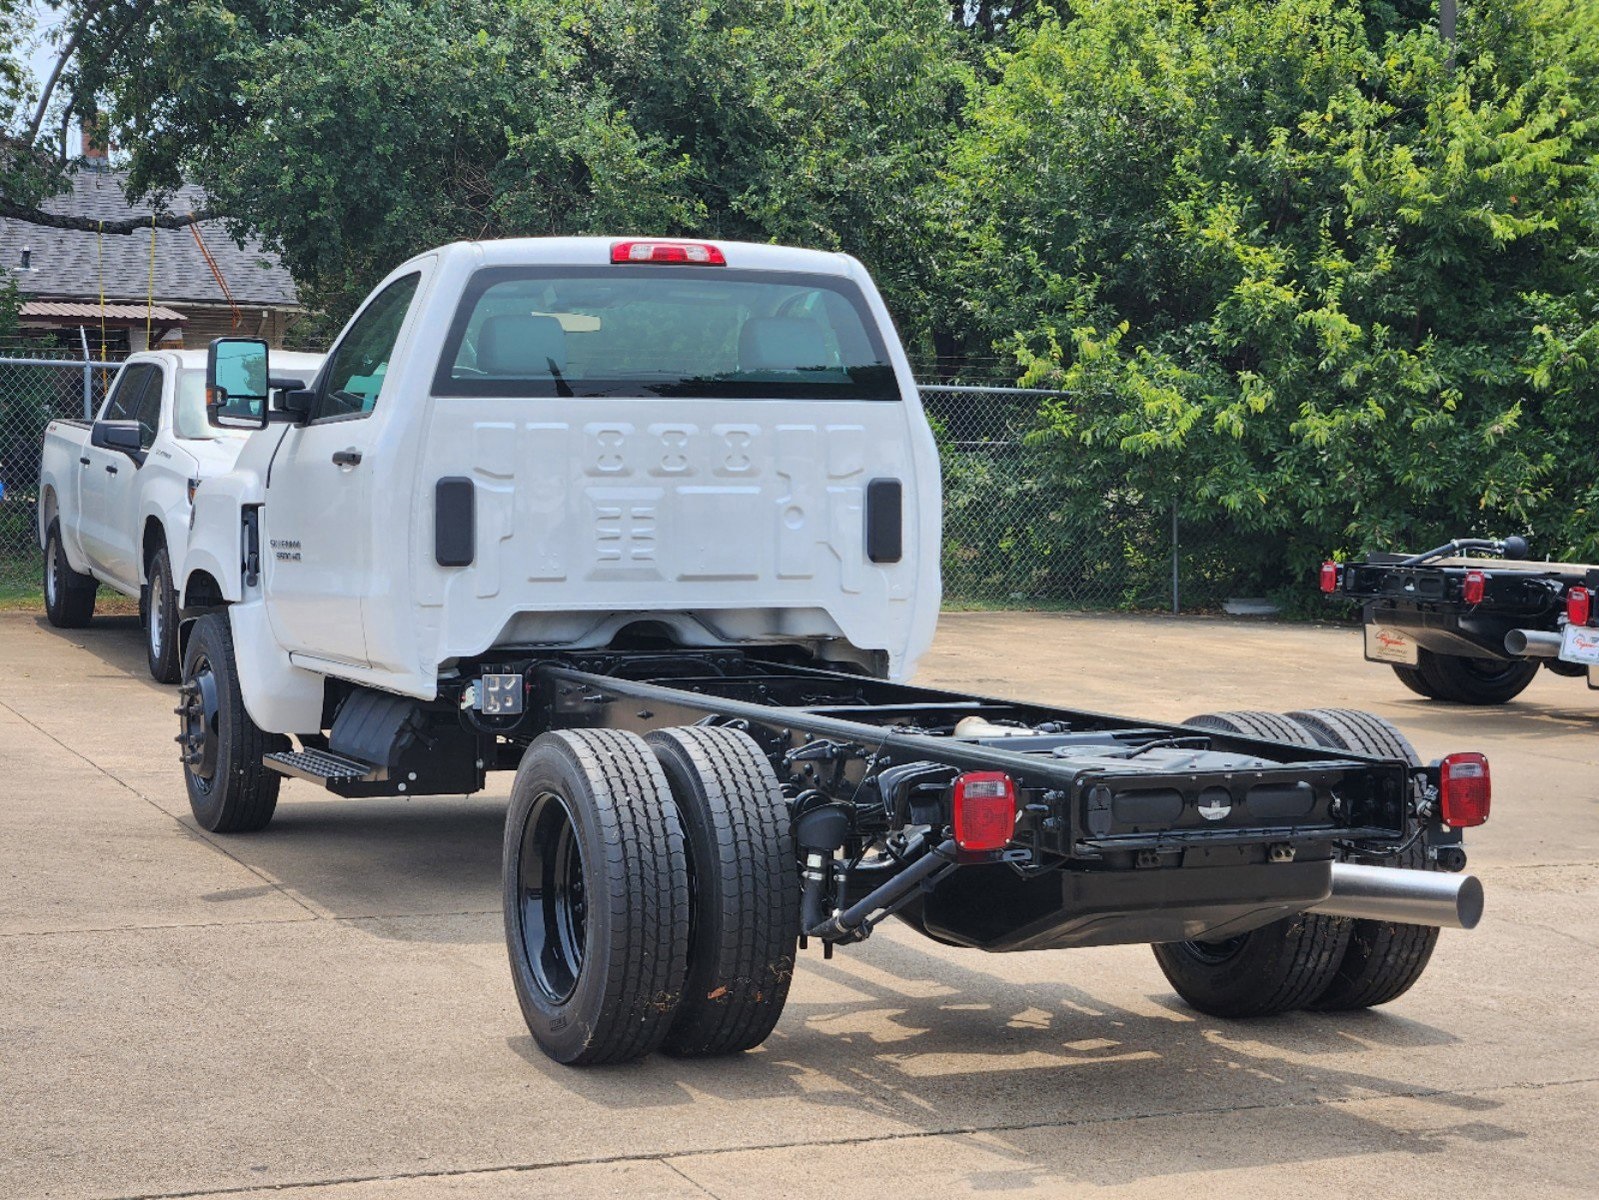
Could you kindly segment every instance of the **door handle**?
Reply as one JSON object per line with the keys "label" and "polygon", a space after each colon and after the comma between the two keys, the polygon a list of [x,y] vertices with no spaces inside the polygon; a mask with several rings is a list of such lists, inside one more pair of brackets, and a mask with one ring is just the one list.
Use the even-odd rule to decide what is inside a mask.
{"label": "door handle", "polygon": [[332,457],[332,462],[341,467],[353,467],[361,463],[363,457],[361,451],[352,448],[333,452]]}
{"label": "door handle", "polygon": [[106,465],[105,468],[106,472],[112,475],[118,474],[118,468],[113,465]]}
{"label": "door handle", "polygon": [[81,465],[85,466],[89,465],[91,460],[87,457],[80,457],[79,461]]}

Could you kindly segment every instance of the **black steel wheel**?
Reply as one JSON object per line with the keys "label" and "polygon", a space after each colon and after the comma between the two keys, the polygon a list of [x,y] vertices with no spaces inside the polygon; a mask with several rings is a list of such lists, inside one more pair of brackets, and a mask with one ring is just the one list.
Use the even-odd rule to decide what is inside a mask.
{"label": "black steel wheel", "polygon": [[1436,698],[1449,702],[1475,706],[1492,706],[1506,703],[1524,691],[1538,673],[1539,665],[1536,661],[1478,659],[1430,653],[1423,650],[1417,667]]}
{"label": "black steel wheel", "polygon": [[47,618],[52,626],[59,628],[80,628],[89,625],[95,606],[97,584],[93,577],[76,571],[70,565],[62,542],[59,519],[54,517],[48,526],[44,551],[44,569],[43,586]]}
{"label": "black steel wheel", "polygon": [[682,1002],[661,1049],[680,1056],[726,1055],[752,1049],[770,1036],[785,1006],[794,967],[800,920],[798,867],[786,802],[769,760],[749,734],[730,728],[700,726],[652,732],[646,739],[662,765],[682,818],[689,847],[691,911],[689,961]]}
{"label": "black steel wheel", "polygon": [[147,659],[151,676],[160,683],[177,683],[183,675],[178,633],[178,606],[167,548],[163,546],[153,554],[148,565],[143,614],[147,647]]}
{"label": "black steel wheel", "polygon": [[[1348,1010],[1375,1006],[1394,1000],[1411,988],[1425,971],[1436,946],[1440,931],[1435,927],[1369,920],[1346,920],[1351,929],[1349,943],[1338,970],[1324,992],[1309,1005],[1321,1010]],[[1407,738],[1387,720],[1367,712],[1343,709],[1316,709],[1289,714],[1311,730],[1323,746],[1392,758],[1419,766],[1421,760]],[[1417,869],[1436,869],[1419,839],[1395,860],[1361,859],[1372,864]]]}
{"label": "black steel wheel", "polygon": [[202,615],[190,635],[185,655],[178,713],[181,725],[179,736],[187,792],[196,822],[209,831],[226,833],[253,832],[265,828],[274,814],[282,777],[263,764],[265,754],[289,748],[285,736],[263,732],[245,710],[237,678],[230,624],[226,612]]}
{"label": "black steel wheel", "polygon": [[513,983],[528,1028],[543,1051],[558,1062],[581,1065],[623,1062],[651,1053],[667,1035],[681,1000],[689,937],[689,893],[686,846],[681,822],[661,767],[640,736],[617,730],[554,731],[540,736],[524,754],[513,786],[503,842],[504,917]]}

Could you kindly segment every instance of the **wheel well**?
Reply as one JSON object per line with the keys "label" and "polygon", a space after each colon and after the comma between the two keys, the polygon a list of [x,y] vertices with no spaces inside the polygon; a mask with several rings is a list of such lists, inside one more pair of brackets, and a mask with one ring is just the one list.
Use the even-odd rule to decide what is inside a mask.
{"label": "wheel well", "polygon": [[39,528],[41,545],[44,540],[44,532],[48,530],[51,521],[56,518],[59,510],[57,497],[53,486],[46,486],[39,499],[40,520]]}
{"label": "wheel well", "polygon": [[141,563],[146,569],[156,551],[165,545],[164,531],[158,518],[151,516],[146,519],[143,532],[141,556]]}
{"label": "wheel well", "polygon": [[184,619],[195,618],[210,610],[224,606],[226,602],[222,589],[214,577],[204,570],[196,570],[188,577],[182,598],[181,608]]}

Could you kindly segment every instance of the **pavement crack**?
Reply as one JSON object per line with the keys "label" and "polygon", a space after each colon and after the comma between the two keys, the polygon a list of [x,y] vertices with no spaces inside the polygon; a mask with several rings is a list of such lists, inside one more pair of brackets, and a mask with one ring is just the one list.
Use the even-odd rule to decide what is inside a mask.
{"label": "pavement crack", "polygon": [[668,1159],[662,1158],[658,1160],[660,1164],[683,1180],[696,1190],[710,1197],[714,1200],[721,1200],[717,1195],[703,1184],[689,1176]]}
{"label": "pavement crack", "polygon": [[1539,1091],[1599,1083],[1599,1075],[1566,1079],[1516,1082],[1476,1088],[1415,1088],[1372,1095],[1167,1109],[1075,1119],[951,1126],[891,1133],[776,1142],[679,1151],[591,1156],[544,1162],[453,1168],[363,1176],[345,1176],[296,1181],[254,1182],[240,1185],[172,1191],[122,1194],[113,1200],[184,1200],[267,1191],[310,1190],[356,1184],[549,1171],[573,1167],[655,1162],[668,1167],[703,1192],[708,1190],[676,1168],[673,1161],[814,1147],[830,1148],[912,1141],[935,1138],[1104,1126],[1173,1118],[1203,1118],[1255,1111],[1328,1108],[1404,1099],[1424,1099],[1441,1096],[1484,1096],[1513,1091]]}
{"label": "pavement crack", "polygon": [[323,919],[323,914],[292,893],[282,883],[241,859],[202,831],[188,825],[163,808],[152,799],[74,747],[69,745],[4,700],[0,700],[0,706],[41,735],[153,808],[164,817],[171,821],[187,836],[207,846],[235,863],[310,915],[312,919]]}

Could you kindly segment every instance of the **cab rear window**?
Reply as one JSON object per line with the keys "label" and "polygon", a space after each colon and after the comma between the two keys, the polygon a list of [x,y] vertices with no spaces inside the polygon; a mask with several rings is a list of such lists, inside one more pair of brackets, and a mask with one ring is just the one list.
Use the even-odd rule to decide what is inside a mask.
{"label": "cab rear window", "polygon": [[898,400],[900,396],[886,349],[860,291],[847,280],[830,276],[652,265],[570,268],[486,268],[473,275],[453,321],[434,380],[434,395],[531,397],[670,396],[728,399]]}

